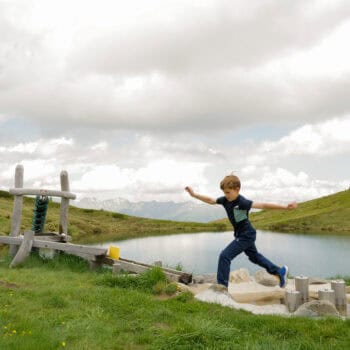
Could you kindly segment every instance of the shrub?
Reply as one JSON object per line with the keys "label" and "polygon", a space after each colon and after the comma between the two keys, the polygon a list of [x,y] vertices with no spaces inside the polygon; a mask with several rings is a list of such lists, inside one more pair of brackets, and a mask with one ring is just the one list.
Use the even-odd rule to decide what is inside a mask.
{"label": "shrub", "polygon": [[112,213],[112,217],[116,219],[126,219],[127,216],[123,214],[119,213]]}
{"label": "shrub", "polygon": [[175,283],[171,283],[167,285],[166,285],[165,289],[165,293],[168,295],[172,295],[176,293],[177,291],[177,284]]}
{"label": "shrub", "polygon": [[98,280],[98,284],[106,285],[112,287],[117,287],[129,289],[135,289],[140,290],[151,293],[154,291],[154,286],[160,282],[166,283],[166,277],[161,268],[159,267],[155,267],[148,270],[141,274],[135,276],[135,275],[122,274],[118,275],[112,275],[109,273],[104,275]]}
{"label": "shrub", "polygon": [[175,297],[175,299],[181,302],[185,303],[193,300],[194,296],[191,292],[187,291],[183,291],[185,292],[182,292]]}
{"label": "shrub", "polygon": [[0,197],[7,198],[12,197],[9,192],[1,190],[0,191]]}

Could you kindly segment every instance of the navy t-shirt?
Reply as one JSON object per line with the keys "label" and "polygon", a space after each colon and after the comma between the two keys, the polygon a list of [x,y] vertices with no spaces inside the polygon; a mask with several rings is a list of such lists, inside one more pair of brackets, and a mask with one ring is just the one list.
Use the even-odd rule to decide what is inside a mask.
{"label": "navy t-shirt", "polygon": [[236,199],[232,201],[228,201],[225,196],[217,198],[215,203],[223,205],[227,213],[229,219],[234,228],[234,236],[238,237],[245,233],[256,233],[255,229],[254,229],[249,220],[249,212],[252,206],[252,201],[247,199],[240,194]]}

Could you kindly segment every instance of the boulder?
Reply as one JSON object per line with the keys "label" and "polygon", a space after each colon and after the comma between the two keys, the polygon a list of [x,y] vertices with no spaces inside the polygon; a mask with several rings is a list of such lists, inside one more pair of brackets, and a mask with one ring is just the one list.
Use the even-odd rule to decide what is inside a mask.
{"label": "boulder", "polygon": [[277,276],[269,274],[269,273],[264,270],[259,270],[255,273],[254,277],[255,281],[260,284],[266,286],[275,286],[279,285],[279,279]]}
{"label": "boulder", "polygon": [[334,305],[330,302],[326,300],[316,300],[305,303],[298,308],[294,313],[295,316],[309,317],[313,317],[332,316],[340,317],[339,313]]}
{"label": "boulder", "polygon": [[229,281],[234,284],[236,283],[249,282],[251,281],[251,277],[248,270],[244,268],[240,268],[240,269],[233,271],[230,273],[230,277]]}

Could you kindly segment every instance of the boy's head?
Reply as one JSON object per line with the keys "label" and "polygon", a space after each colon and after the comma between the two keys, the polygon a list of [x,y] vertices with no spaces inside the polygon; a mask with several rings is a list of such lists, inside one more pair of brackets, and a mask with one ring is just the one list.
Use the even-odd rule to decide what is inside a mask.
{"label": "boy's head", "polygon": [[220,183],[220,187],[221,189],[224,193],[226,198],[231,201],[237,198],[238,195],[241,187],[241,185],[240,181],[238,177],[234,175],[227,175]]}

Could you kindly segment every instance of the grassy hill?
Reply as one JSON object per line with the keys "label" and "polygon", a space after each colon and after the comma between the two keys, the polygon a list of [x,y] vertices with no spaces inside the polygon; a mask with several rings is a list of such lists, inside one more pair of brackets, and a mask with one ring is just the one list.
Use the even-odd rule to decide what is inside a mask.
{"label": "grassy hill", "polygon": [[[101,241],[116,240],[153,235],[162,235],[166,234],[225,230],[226,226],[220,223],[207,223],[179,222],[167,220],[159,220],[136,217],[101,210],[83,209],[70,206],[69,211],[69,234],[72,236],[73,242],[89,243]],[[8,192],[0,191],[0,234],[8,234],[10,231],[10,223],[13,206],[13,197]],[[60,204],[51,202],[49,205],[45,229],[46,232],[57,232],[59,224]],[[22,230],[31,229],[31,223],[33,214],[34,202],[34,198],[24,197],[22,217]]]}
{"label": "grassy hill", "polygon": [[[250,214],[250,218],[254,226],[259,229],[283,232],[298,232],[303,233],[307,232],[318,233],[341,233],[350,234],[350,191],[348,190],[298,204],[298,208],[294,210],[264,210]],[[222,219],[214,222],[225,224],[228,228],[230,224],[227,219]]]}

